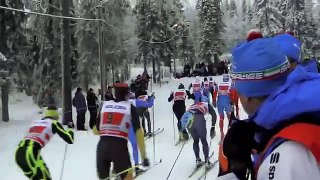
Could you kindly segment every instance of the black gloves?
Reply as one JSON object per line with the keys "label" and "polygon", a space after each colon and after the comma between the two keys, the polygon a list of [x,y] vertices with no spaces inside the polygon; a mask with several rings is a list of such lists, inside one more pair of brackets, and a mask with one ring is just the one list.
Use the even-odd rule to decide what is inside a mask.
{"label": "black gloves", "polygon": [[235,173],[239,179],[243,179],[243,177],[248,169],[252,171],[253,169],[253,165],[251,159],[251,155],[252,151],[255,147],[254,135],[255,133],[255,125],[252,123],[248,123],[244,121],[237,121],[231,125],[231,127],[225,137],[223,143],[222,151],[224,156],[219,156],[219,161],[222,162],[220,158],[224,157],[228,163],[228,169],[224,169],[224,170],[220,168],[219,175],[220,176],[224,175],[231,172]]}

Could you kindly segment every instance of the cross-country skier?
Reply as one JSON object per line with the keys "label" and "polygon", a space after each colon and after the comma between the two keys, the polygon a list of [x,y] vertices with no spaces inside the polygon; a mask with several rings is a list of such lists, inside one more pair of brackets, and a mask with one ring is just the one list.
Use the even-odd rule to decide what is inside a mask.
{"label": "cross-country skier", "polygon": [[204,89],[209,90],[210,84],[207,78],[208,77],[205,77],[203,82],[202,83],[202,89]]}
{"label": "cross-country skier", "polygon": [[[135,167],[135,171],[137,175],[143,171],[139,166],[139,153],[138,148],[137,141],[135,133],[133,126],[130,126],[129,135],[129,140],[131,144],[132,148],[132,154],[134,162]],[[136,106],[136,101],[135,94],[131,92],[128,96],[129,102],[131,102],[133,106]]]}
{"label": "cross-country skier", "polygon": [[200,100],[202,93],[202,89],[201,85],[202,85],[200,80],[198,76],[197,75],[195,82],[191,83],[188,88],[189,92],[192,87],[192,94],[194,94],[194,95],[195,99],[194,97],[195,102],[200,102]]}
{"label": "cross-country skier", "polygon": [[182,131],[181,126],[181,118],[185,112],[186,110],[185,101],[187,96],[190,97],[190,93],[187,89],[186,91],[185,88],[183,84],[179,84],[178,89],[177,91],[171,93],[169,99],[168,97],[168,102],[174,101],[173,106],[173,111],[178,121],[177,125],[179,133],[179,141],[188,140],[189,138],[189,136],[186,130]]}
{"label": "cross-country skier", "polygon": [[[193,104],[183,116],[181,120],[182,126],[182,130],[188,129],[188,131],[192,137],[194,141],[193,145],[193,149],[195,154],[196,160],[196,165],[197,167],[201,166],[203,162],[201,161],[199,151],[199,141],[201,141],[203,147],[203,151],[205,159],[205,164],[207,168],[210,168],[211,164],[209,160],[209,146],[206,138],[207,136],[206,121],[204,116],[207,114],[208,110],[208,100],[206,96],[203,96],[199,99],[202,101],[194,104]],[[214,130],[213,132],[211,128],[210,133],[210,137],[214,139]]]}
{"label": "cross-country skier", "polygon": [[213,106],[216,107],[216,102],[213,101],[214,92],[217,90],[217,84],[213,79],[211,76],[209,79],[209,92],[211,93],[212,97],[211,101]]}
{"label": "cross-country skier", "polygon": [[[216,135],[215,128],[216,121],[217,117],[216,113],[213,107],[214,106],[213,103],[212,98],[213,100],[212,94],[211,94],[208,80],[205,78],[204,77],[204,81],[205,83],[201,86],[203,87],[200,91],[193,93],[189,95],[189,98],[193,99],[195,103],[199,102],[199,100],[201,97],[202,96],[206,96],[208,105],[208,111],[211,117],[212,124],[211,131],[213,136],[215,136]],[[206,84],[208,85],[205,85]]]}
{"label": "cross-country skier", "polygon": [[[235,87],[240,96],[240,100],[244,109],[249,114],[249,119],[232,124],[225,138],[219,155],[220,173],[221,179],[227,176],[231,179],[244,179],[248,169],[252,172],[251,177],[258,180],[271,179],[288,179],[293,180],[316,179],[320,179],[320,128],[319,124],[320,116],[320,74],[307,72],[302,66],[298,66],[290,73],[290,63],[285,55],[279,51],[279,46],[272,38],[264,39],[257,39],[247,43],[243,43],[234,48],[232,53],[234,64],[232,77],[235,81]],[[254,162],[251,161],[251,154],[253,148],[257,151]]]}
{"label": "cross-country skier", "polygon": [[223,75],[223,82],[218,83],[216,91],[214,92],[213,101],[214,105],[216,102],[218,111],[220,117],[219,124],[221,136],[221,141],[223,140],[224,136],[225,135],[223,130],[224,128],[224,112],[226,112],[229,124],[230,126],[231,114],[232,109],[231,102],[232,104],[230,95],[231,91],[231,85],[229,75]]}
{"label": "cross-country skier", "polygon": [[[72,144],[74,140],[74,135],[72,129],[65,130],[62,126],[58,121],[59,115],[55,106],[50,105],[47,109],[43,119],[33,121],[29,130],[24,139],[20,142],[15,154],[15,159],[17,164],[28,178],[36,180],[52,180],[49,170],[46,165],[41,155],[41,151],[56,133],[65,141],[70,144]],[[70,123],[69,127],[73,127]]]}
{"label": "cross-country skier", "polygon": [[[215,127],[217,116],[215,111],[213,107],[212,99],[213,99],[211,91],[213,90],[213,86],[212,88],[210,88],[210,84],[206,77],[205,76],[203,84],[202,95],[206,96],[208,100],[208,111],[211,117],[212,125],[211,130],[213,134],[213,138],[214,137],[216,133],[215,132]],[[191,97],[192,99],[192,96]]]}
{"label": "cross-country skier", "polygon": [[[150,137],[151,136],[154,134],[151,131],[151,125],[150,114],[148,110],[148,108],[150,108],[154,106],[154,101],[155,97],[153,93],[151,96],[149,96],[147,95],[147,91],[143,89],[142,89],[139,96],[137,97],[136,101],[136,105],[138,112],[140,118],[142,118],[142,126],[145,134]],[[145,117],[147,121],[148,131],[147,130],[145,126]]]}
{"label": "cross-country skier", "polygon": [[149,161],[146,157],[145,149],[144,136],[143,132],[140,126],[139,116],[136,108],[131,102],[127,101],[128,96],[129,92],[129,85],[122,83],[114,83],[115,95],[115,100],[104,101],[101,107],[101,111],[99,113],[98,121],[96,127],[94,127],[94,133],[100,135],[100,140],[97,147],[97,166],[98,176],[100,179],[104,179],[109,178],[109,173],[111,162],[113,162],[115,172],[118,173],[125,171],[125,173],[120,174],[121,179],[128,180],[133,180],[129,151],[128,152],[127,142],[130,126],[132,126],[135,132],[144,166],[149,166]]}

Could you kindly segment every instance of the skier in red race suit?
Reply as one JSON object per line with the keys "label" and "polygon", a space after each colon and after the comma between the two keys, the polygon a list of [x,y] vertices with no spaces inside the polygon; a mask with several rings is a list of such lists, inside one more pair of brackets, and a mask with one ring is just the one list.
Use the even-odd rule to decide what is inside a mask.
{"label": "skier in red race suit", "polygon": [[190,97],[190,93],[187,89],[186,91],[185,88],[183,84],[181,84],[178,86],[178,90],[171,93],[169,99],[168,97],[168,102],[174,101],[173,106],[173,111],[178,121],[177,125],[179,133],[179,141],[188,140],[189,138],[189,136],[186,130],[182,131],[181,126],[181,118],[185,112],[186,110],[185,101],[188,95],[189,99]]}
{"label": "skier in red race suit", "polygon": [[128,180],[134,179],[132,173],[133,169],[130,161],[130,157],[127,145],[129,129],[132,125],[135,132],[144,166],[149,166],[149,161],[146,157],[145,149],[144,136],[143,131],[140,125],[139,116],[135,106],[133,106],[131,102],[127,101],[127,98],[129,94],[129,85],[122,83],[117,83],[114,85],[115,91],[115,99],[108,101],[104,101],[101,106],[101,110],[100,110],[97,124],[93,129],[95,134],[100,135],[100,139],[97,148],[97,170],[99,179],[104,179],[109,178],[109,174],[110,170],[111,162],[113,162],[115,172],[118,173],[125,172],[120,175],[121,179]]}

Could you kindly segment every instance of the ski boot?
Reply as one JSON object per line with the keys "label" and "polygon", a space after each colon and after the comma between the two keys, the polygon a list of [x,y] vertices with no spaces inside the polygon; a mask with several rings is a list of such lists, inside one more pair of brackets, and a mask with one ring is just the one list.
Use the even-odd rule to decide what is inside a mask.
{"label": "ski boot", "polygon": [[201,159],[197,159],[196,162],[196,168],[200,168],[202,166],[203,162],[202,163]]}
{"label": "ski boot", "polygon": [[179,137],[178,141],[181,142],[183,139],[183,133],[181,132],[179,132]]}
{"label": "ski boot", "polygon": [[150,139],[153,135],[153,133],[149,132],[145,135],[148,136]]}
{"label": "ski boot", "polygon": [[136,165],[135,170],[136,175],[138,175],[142,173],[143,171],[143,169],[142,169],[137,166]]}
{"label": "ski boot", "polygon": [[213,125],[210,130],[210,137],[213,139],[216,135],[215,127]]}
{"label": "ski boot", "polygon": [[182,133],[183,141],[188,141],[189,139],[189,134],[186,132],[184,132]]}
{"label": "ski boot", "polygon": [[205,159],[205,169],[207,170],[211,168],[212,166],[212,164],[209,160],[208,158],[206,161]]}

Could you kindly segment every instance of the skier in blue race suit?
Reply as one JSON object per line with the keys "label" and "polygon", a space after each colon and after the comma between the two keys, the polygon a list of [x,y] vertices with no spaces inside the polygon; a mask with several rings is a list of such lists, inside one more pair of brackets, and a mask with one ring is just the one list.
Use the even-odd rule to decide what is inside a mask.
{"label": "skier in blue race suit", "polygon": [[230,126],[231,118],[232,105],[231,96],[232,98],[231,84],[230,80],[229,75],[223,75],[223,82],[218,83],[216,91],[214,93],[213,99],[213,103],[216,103],[217,105],[218,112],[220,117],[219,124],[220,131],[221,137],[221,142],[223,139],[225,134],[223,128],[224,130],[224,112],[226,112],[229,126]]}
{"label": "skier in blue race suit", "polygon": [[[154,103],[154,100],[155,98],[153,93],[151,96],[148,96],[146,91],[145,90],[141,90],[140,94],[137,98],[136,96],[136,105],[139,115],[140,118],[142,118],[142,126],[144,130],[145,135],[150,137],[151,136],[154,134],[151,131],[151,125],[150,114],[148,110],[148,108],[149,108],[153,107]],[[147,125],[148,129],[146,129],[145,124],[145,117],[147,121]]]}
{"label": "skier in blue race suit", "polygon": [[192,87],[192,92],[194,101],[195,103],[200,102],[200,101],[202,94],[202,85],[200,80],[199,77],[196,77],[196,78],[195,82],[191,83],[189,86],[188,91],[189,89],[189,92]]}
{"label": "skier in blue race suit", "polygon": [[[199,150],[199,141],[201,141],[203,147],[203,151],[205,159],[205,164],[207,168],[209,168],[211,164],[209,160],[209,148],[207,140],[207,136],[206,121],[204,116],[207,114],[208,110],[208,100],[206,96],[203,96],[199,99],[202,101],[191,105],[191,106],[185,114],[181,117],[182,130],[188,129],[188,131],[192,137],[194,141],[193,144],[193,149],[195,154],[196,160],[196,167],[200,167],[203,163],[200,158]],[[211,138],[215,137],[214,136],[214,130],[213,128],[213,132],[211,128],[210,133]]]}
{"label": "skier in blue race suit", "polygon": [[[128,137],[132,147],[132,154],[135,166],[135,170],[137,174],[142,171],[144,171],[137,166],[141,163],[139,163],[139,154],[137,142],[135,133],[133,127],[134,126],[130,126],[129,133],[129,137]],[[146,103],[146,102],[142,101],[144,100],[135,99],[135,95],[134,93],[130,93],[128,96],[129,101],[135,106],[138,107],[152,107],[153,105],[154,96],[153,95],[151,99],[150,97],[150,101]]]}

